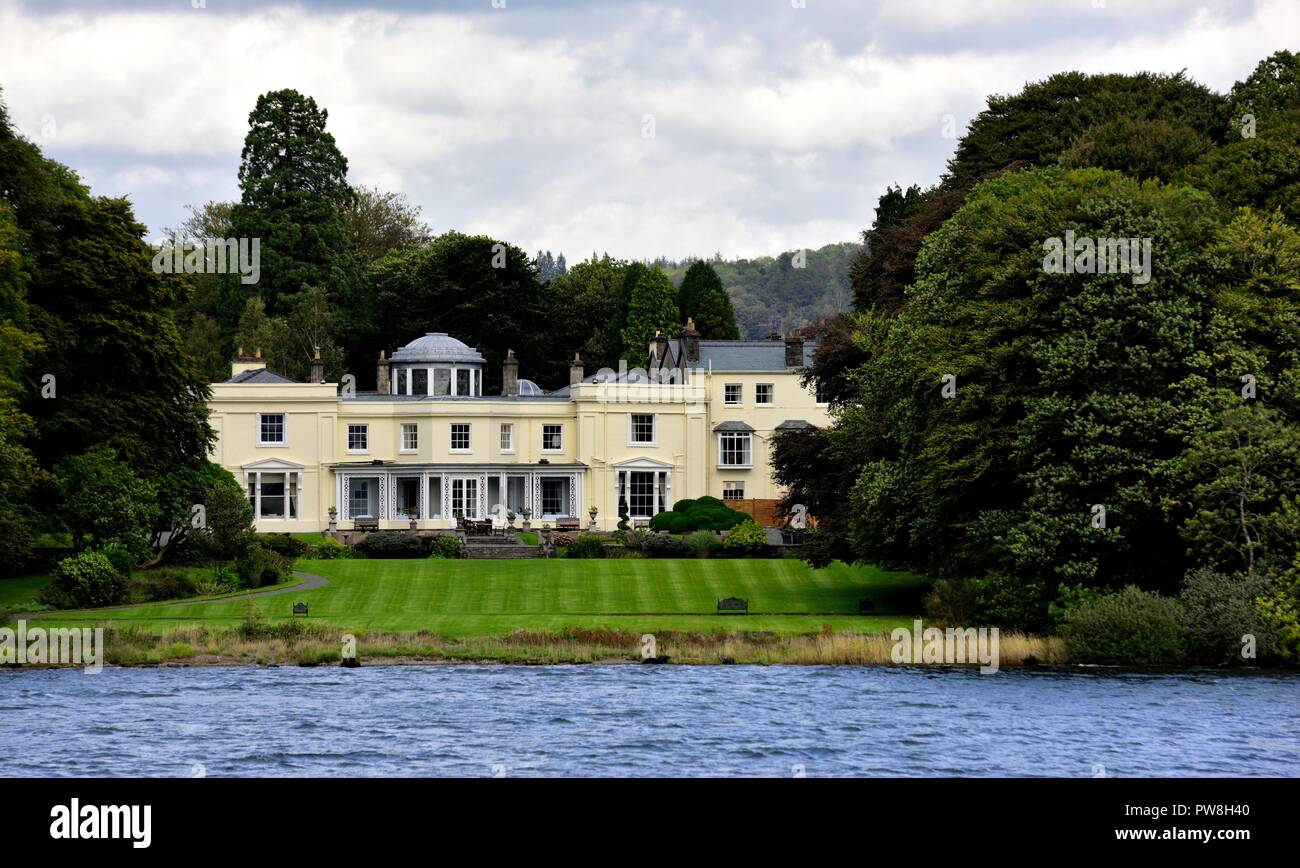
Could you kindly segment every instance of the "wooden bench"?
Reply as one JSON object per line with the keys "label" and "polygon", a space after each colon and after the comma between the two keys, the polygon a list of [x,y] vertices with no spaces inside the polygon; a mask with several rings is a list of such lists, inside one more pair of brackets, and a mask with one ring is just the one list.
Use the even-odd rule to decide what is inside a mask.
{"label": "wooden bench", "polygon": [[354,530],[361,531],[377,531],[379,528],[379,522],[377,518],[367,517],[359,517],[353,519],[353,524]]}
{"label": "wooden bench", "polygon": [[561,518],[556,520],[554,529],[558,532],[573,531],[577,531],[581,530],[581,523],[579,519],[575,518]]}
{"label": "wooden bench", "polygon": [[717,613],[722,614],[728,614],[732,613],[743,614],[748,614],[748,603],[747,599],[732,597],[717,600]]}

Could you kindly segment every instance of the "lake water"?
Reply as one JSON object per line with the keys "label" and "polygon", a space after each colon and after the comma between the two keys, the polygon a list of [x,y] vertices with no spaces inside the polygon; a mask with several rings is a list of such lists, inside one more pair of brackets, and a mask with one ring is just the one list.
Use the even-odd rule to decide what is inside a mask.
{"label": "lake water", "polygon": [[216,668],[110,669],[91,676],[76,670],[0,670],[0,776],[589,776],[1094,776],[1300,776],[1300,677],[1284,674],[1199,672],[1164,674],[1062,671],[1005,671],[983,677],[974,671],[839,667],[693,667],[628,665],[575,667],[449,666],[368,666],[361,668]]}

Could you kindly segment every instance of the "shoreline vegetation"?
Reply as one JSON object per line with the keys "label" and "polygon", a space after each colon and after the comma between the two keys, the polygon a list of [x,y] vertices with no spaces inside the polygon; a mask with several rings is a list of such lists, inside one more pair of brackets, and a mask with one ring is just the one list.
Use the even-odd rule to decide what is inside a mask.
{"label": "shoreline vegetation", "polygon": [[[188,627],[156,633],[135,626],[104,625],[104,664],[117,667],[174,665],[341,666],[345,636],[355,635],[359,665],[474,663],[529,665],[587,664],[606,665],[657,662],[679,665],[897,665],[891,655],[894,642],[888,633],[823,632],[807,634],[784,634],[770,631],[698,633],[668,631],[655,633],[657,660],[642,661],[642,633],[608,629],[573,628],[556,631],[519,630],[501,636],[453,638],[430,633],[350,632],[342,628],[299,620],[267,625],[252,618],[235,628]],[[1000,637],[1000,668],[1068,664],[1062,639],[1012,633]],[[913,664],[941,668],[979,668],[973,664]]]}

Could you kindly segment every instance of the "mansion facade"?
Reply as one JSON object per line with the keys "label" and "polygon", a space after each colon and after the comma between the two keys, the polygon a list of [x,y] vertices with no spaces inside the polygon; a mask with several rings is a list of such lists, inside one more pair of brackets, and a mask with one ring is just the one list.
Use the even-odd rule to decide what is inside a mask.
{"label": "mansion facade", "polygon": [[781,493],[772,479],[769,458],[773,435],[787,428],[826,425],[828,407],[799,382],[801,370],[812,362],[813,342],[795,338],[743,341],[702,341],[690,321],[676,340],[658,336],[650,343],[647,367],[586,375],[577,355],[571,365],[569,386],[549,392],[518,376],[518,362],[509,351],[502,369],[502,395],[484,395],[484,358],[473,348],[442,332],[426,334],[378,361],[375,393],[323,382],[321,363],[314,363],[309,383],[296,382],[269,371],[259,357],[236,356],[230,380],[211,385],[210,421],[218,435],[211,458],[244,483],[259,532],[323,531],[333,515],[340,529],[351,529],[358,520],[384,528],[450,529],[458,518],[505,520],[508,512],[529,511],[534,524],[577,518],[586,528],[592,506],[600,530],[615,529],[622,503],[633,520],[647,520],[681,499],[712,495],[761,518],[769,515]]}

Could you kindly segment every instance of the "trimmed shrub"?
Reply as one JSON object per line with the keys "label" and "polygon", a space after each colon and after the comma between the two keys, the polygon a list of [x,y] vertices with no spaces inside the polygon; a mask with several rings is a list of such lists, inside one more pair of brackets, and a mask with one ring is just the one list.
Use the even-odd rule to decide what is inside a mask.
{"label": "trimmed shrub", "polygon": [[1187,573],[1179,599],[1182,609],[1187,655],[1190,661],[1209,664],[1255,662],[1242,657],[1244,635],[1256,636],[1256,658],[1272,657],[1277,650],[1272,634],[1261,618],[1257,600],[1271,593],[1274,584],[1268,577],[1260,575],[1225,575],[1209,569],[1199,569]]}
{"label": "trimmed shrub", "polygon": [[722,544],[724,548],[748,555],[756,554],[766,548],[767,543],[766,531],[750,518],[738,525],[727,535]]}
{"label": "trimmed shrub", "polygon": [[726,507],[723,502],[715,498],[704,497],[694,500],[681,500],[676,503],[672,511],[661,513],[651,519],[650,526],[653,531],[666,531],[677,534],[686,533],[699,530],[730,530],[749,519],[746,515]]}
{"label": "trimmed shrub", "polygon": [[421,558],[427,555],[424,540],[412,533],[389,531],[368,533],[357,548],[371,558]]}
{"label": "trimmed shrub", "polygon": [[690,546],[679,537],[651,535],[641,549],[645,556],[655,558],[685,558],[692,557],[694,553]]}
{"label": "trimmed shrub", "polygon": [[429,557],[437,559],[456,559],[460,557],[461,551],[461,542],[456,536],[440,535],[432,538],[429,543]]}
{"label": "trimmed shrub", "polygon": [[1177,663],[1184,655],[1183,613],[1177,600],[1141,590],[1131,584],[1120,591],[1079,606],[1068,613],[1061,631],[1071,660],[1075,662],[1127,665],[1149,665]]}
{"label": "trimmed shrub", "polygon": [[685,540],[698,558],[707,558],[721,548],[721,543],[713,532],[708,530],[701,530],[693,533]]}
{"label": "trimmed shrub", "polygon": [[567,558],[590,559],[604,558],[604,545],[601,537],[591,533],[581,533],[567,548],[564,555]]}
{"label": "trimmed shrub", "polygon": [[254,588],[276,584],[284,580],[291,570],[291,563],[288,559],[261,545],[249,546],[245,554],[235,561],[234,570],[239,579],[241,587]]}
{"label": "trimmed shrub", "polygon": [[199,592],[197,584],[190,574],[179,570],[157,569],[140,575],[135,582],[135,587],[141,599],[148,602],[180,599],[197,596]]}
{"label": "trimmed shrub", "polygon": [[650,520],[650,530],[657,532],[664,531],[677,534],[683,533],[692,529],[687,514],[674,511],[659,513]]}
{"label": "trimmed shrub", "polygon": [[129,582],[117,572],[109,559],[103,552],[91,550],[71,556],[60,561],[54,571],[54,581],[41,590],[39,597],[40,602],[58,609],[104,607],[126,602],[129,597]]}
{"label": "trimmed shrub", "polygon": [[295,538],[287,534],[268,534],[259,536],[260,543],[268,549],[275,552],[283,557],[293,560],[306,556],[312,547],[309,543]]}
{"label": "trimmed shrub", "polygon": [[318,559],[330,560],[351,558],[353,553],[351,548],[331,537],[324,537],[321,542],[311,547],[307,557]]}

